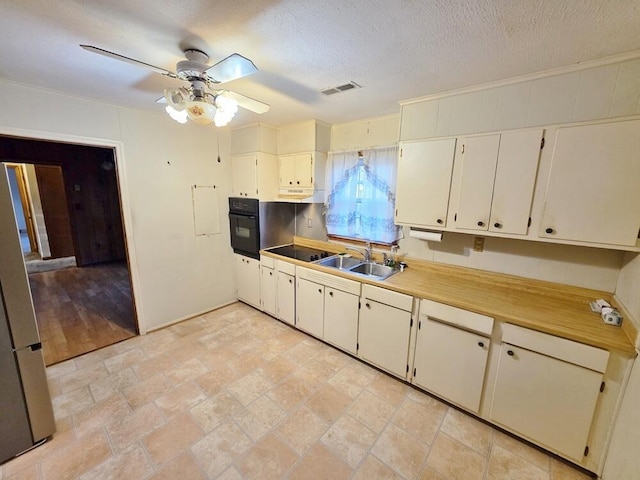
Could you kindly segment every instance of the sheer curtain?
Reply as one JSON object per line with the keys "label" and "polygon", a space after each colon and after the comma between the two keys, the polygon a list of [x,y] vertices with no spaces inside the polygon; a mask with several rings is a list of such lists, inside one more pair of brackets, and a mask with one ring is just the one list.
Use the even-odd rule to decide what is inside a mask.
{"label": "sheer curtain", "polygon": [[400,230],[394,223],[395,193],[398,148],[394,146],[380,148],[329,153],[326,170],[326,189],[325,210],[327,230],[330,235],[334,235],[383,243],[391,243],[398,239]]}

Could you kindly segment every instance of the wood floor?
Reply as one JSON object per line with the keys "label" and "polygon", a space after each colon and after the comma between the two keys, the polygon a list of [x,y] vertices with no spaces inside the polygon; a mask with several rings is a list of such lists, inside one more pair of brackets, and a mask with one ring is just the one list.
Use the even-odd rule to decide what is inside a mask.
{"label": "wood floor", "polygon": [[115,262],[84,267],[75,267],[46,272],[29,274],[29,278],[46,365],[51,365],[120,341],[136,335],[135,322],[128,271],[125,262]]}

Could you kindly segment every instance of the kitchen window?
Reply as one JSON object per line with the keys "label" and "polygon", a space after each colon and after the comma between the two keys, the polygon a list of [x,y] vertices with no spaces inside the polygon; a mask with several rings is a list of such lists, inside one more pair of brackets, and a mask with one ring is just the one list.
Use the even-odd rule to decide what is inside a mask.
{"label": "kitchen window", "polygon": [[326,187],[325,212],[328,235],[387,244],[393,243],[398,239],[401,230],[394,223],[395,189],[397,170],[397,146],[329,153],[326,170]]}

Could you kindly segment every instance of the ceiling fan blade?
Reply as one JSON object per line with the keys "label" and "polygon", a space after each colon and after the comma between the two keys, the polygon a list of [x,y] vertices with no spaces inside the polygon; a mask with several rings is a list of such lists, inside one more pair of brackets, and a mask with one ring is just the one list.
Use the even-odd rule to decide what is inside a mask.
{"label": "ceiling fan blade", "polygon": [[222,83],[237,79],[254,73],[258,71],[257,67],[253,63],[252,61],[236,53],[234,53],[207,69],[206,73],[210,78],[213,83]]}
{"label": "ceiling fan blade", "polygon": [[255,113],[260,114],[266,113],[271,107],[267,104],[243,95],[239,94],[235,92],[225,90],[221,92],[222,96],[235,100],[239,106],[244,108]]}
{"label": "ceiling fan blade", "polygon": [[172,72],[150,64],[143,62],[118,54],[93,46],[87,45],[80,45],[80,47],[88,51],[95,53],[118,60],[135,65],[142,66],[151,70],[155,72],[172,78],[178,78],[176,74]]}

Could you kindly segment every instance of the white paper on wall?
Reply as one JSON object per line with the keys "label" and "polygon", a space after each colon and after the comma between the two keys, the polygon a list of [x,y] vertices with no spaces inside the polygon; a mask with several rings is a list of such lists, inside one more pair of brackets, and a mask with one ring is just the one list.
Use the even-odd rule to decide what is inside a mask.
{"label": "white paper on wall", "polygon": [[220,232],[218,193],[215,185],[192,185],[192,196],[194,227],[195,236],[212,235],[219,234]]}

